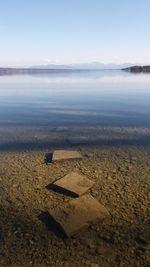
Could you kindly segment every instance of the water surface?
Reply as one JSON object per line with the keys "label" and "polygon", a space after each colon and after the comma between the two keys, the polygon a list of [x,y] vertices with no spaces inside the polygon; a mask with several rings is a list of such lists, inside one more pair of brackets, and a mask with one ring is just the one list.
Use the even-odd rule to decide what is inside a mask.
{"label": "water surface", "polygon": [[[46,75],[26,75],[0,76],[0,128],[5,140],[5,129],[10,132],[10,128],[17,129],[23,127],[29,131],[32,127],[40,127],[44,130],[47,126],[51,128],[56,127],[86,127],[129,127],[150,128],[150,74],[134,74],[122,71],[78,71],[54,73]],[[12,137],[12,132],[8,138]]]}

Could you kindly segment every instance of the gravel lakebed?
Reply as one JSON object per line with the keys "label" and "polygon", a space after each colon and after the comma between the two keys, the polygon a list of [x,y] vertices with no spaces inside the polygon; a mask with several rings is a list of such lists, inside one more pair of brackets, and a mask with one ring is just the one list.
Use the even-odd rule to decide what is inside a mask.
{"label": "gravel lakebed", "polygon": [[[74,148],[82,153],[84,159],[73,160],[54,163],[46,165],[45,158],[46,153],[52,152],[52,150],[43,148],[38,150],[4,151],[0,152],[0,259],[0,267],[25,267],[31,266],[40,267],[51,266],[76,267],[80,266],[95,267],[133,267],[139,266],[148,267],[150,264],[150,212],[149,208],[150,192],[150,146],[146,145],[119,145],[115,146],[111,145],[107,146],[79,146]],[[94,223],[88,228],[71,238],[63,238],[59,233],[53,224],[48,223],[47,216],[47,210],[62,204],[72,198],[70,197],[48,189],[47,185],[73,171],[85,175],[95,183],[94,187],[88,192],[106,207],[110,214],[110,217],[103,221]]]}

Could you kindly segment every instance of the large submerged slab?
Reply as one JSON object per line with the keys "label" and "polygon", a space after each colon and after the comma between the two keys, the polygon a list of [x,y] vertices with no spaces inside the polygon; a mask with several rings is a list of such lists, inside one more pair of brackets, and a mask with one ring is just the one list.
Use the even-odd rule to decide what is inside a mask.
{"label": "large submerged slab", "polygon": [[78,196],[79,196],[83,194],[89,190],[94,184],[95,183],[86,177],[87,176],[81,175],[75,172],[71,172],[62,178],[53,183],[53,184],[61,189],[61,188],[74,194]]}
{"label": "large submerged slab", "polygon": [[78,151],[64,150],[56,150],[53,152],[52,161],[52,162],[66,160],[73,159],[77,159],[82,158],[81,152],[80,154]]}
{"label": "large submerged slab", "polygon": [[85,195],[78,198],[65,203],[63,207],[57,207],[53,209],[50,209],[49,212],[50,215],[68,237],[72,236],[78,233],[82,229],[89,226],[90,224],[91,223],[97,220],[102,220],[106,218],[109,214],[106,208],[102,205],[94,198],[90,195]]}

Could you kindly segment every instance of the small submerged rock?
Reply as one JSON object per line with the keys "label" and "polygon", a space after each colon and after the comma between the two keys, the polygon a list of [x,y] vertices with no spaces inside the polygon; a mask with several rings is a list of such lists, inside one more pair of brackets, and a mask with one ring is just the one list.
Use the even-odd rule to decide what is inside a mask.
{"label": "small submerged rock", "polygon": [[54,185],[61,189],[61,188],[79,196],[83,194],[89,190],[94,184],[94,182],[90,180],[85,176],[79,174],[75,172],[71,172],[62,178],[53,183],[53,185]]}
{"label": "small submerged rock", "polygon": [[52,161],[53,162],[66,160],[75,159],[81,159],[82,157],[81,153],[77,151],[65,150],[56,150],[53,152]]}

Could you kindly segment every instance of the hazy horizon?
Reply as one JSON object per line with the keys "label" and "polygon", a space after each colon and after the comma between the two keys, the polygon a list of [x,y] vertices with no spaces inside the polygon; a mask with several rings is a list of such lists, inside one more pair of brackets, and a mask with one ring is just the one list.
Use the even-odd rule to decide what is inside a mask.
{"label": "hazy horizon", "polygon": [[81,69],[83,69],[87,67],[87,69],[98,69],[107,70],[110,66],[110,70],[112,67],[112,70],[118,67],[119,68],[131,66],[135,65],[137,63],[121,63],[123,64],[112,63],[94,62],[82,62],[78,63],[58,64],[53,63],[36,65],[28,66],[29,65],[23,66],[5,66],[1,66],[0,64],[0,68],[41,68],[39,67],[43,68],[46,67],[44,68],[56,67],[56,69],[62,68],[62,69],[66,67],[71,68],[71,67],[75,69],[79,67],[81,67]]}

